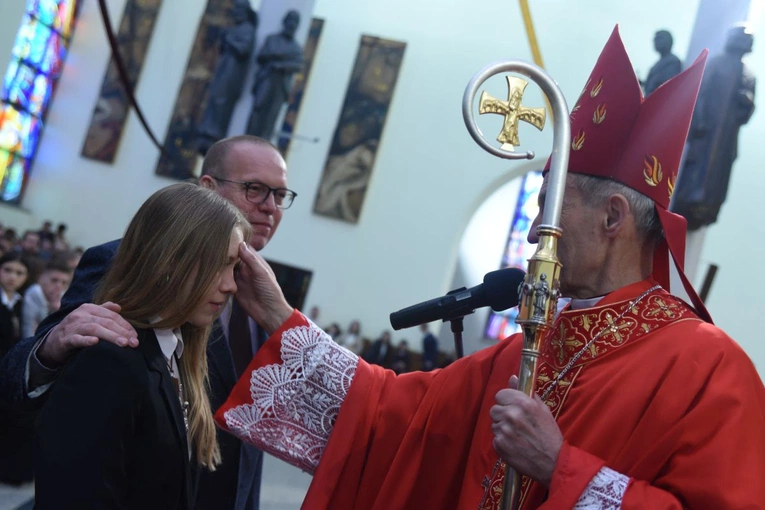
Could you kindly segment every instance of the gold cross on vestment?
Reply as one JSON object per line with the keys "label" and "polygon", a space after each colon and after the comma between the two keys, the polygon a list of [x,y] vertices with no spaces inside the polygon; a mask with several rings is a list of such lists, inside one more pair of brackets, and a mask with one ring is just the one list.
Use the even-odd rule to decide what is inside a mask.
{"label": "gold cross on vestment", "polygon": [[661,312],[667,318],[671,319],[676,317],[676,314],[672,306],[668,305],[663,299],[657,298],[655,301],[658,307],[646,313],[646,316],[653,317],[658,316]]}
{"label": "gold cross on vestment", "polygon": [[575,336],[567,336],[567,331],[564,325],[561,323],[558,328],[558,332],[555,336],[557,337],[552,341],[553,345],[557,350],[559,363],[563,363],[566,352],[566,348],[571,347],[575,348],[580,346],[581,342],[577,340]]}
{"label": "gold cross on vestment", "polygon": [[493,113],[505,116],[503,127],[497,139],[502,145],[501,149],[513,152],[515,146],[520,145],[518,133],[519,121],[523,121],[532,125],[541,131],[545,125],[546,111],[544,107],[538,108],[528,108],[521,105],[523,94],[528,82],[518,77],[507,76],[508,88],[508,98],[506,102],[496,98],[484,91],[479,98],[479,114]]}
{"label": "gold cross on vestment", "polygon": [[624,340],[621,331],[625,329],[630,329],[629,324],[625,323],[618,325],[615,322],[614,318],[608,313],[606,313],[605,316],[609,326],[606,326],[606,330],[603,336],[609,335],[613,336],[616,341],[621,344]]}

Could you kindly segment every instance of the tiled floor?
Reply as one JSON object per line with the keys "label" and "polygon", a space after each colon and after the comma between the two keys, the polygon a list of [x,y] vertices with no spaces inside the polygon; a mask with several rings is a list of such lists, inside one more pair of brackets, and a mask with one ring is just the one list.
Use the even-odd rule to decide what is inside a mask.
{"label": "tiled floor", "polygon": [[[311,480],[309,475],[285,463],[267,455],[264,462],[264,470],[263,483],[261,491],[261,510],[295,510],[299,509]],[[33,494],[33,488],[31,484],[19,488],[11,487],[0,484],[0,510],[16,510],[30,500]]]}

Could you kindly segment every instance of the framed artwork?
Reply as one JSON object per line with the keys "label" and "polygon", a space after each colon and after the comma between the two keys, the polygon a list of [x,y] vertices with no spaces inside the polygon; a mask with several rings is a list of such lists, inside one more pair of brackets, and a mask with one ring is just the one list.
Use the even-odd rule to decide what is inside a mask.
{"label": "framed artwork", "polygon": [[285,158],[289,148],[297,121],[298,116],[303,97],[313,64],[315,55],[324,25],[324,20],[319,18],[312,18],[307,40],[304,49],[304,57],[305,61],[303,71],[296,74],[294,80],[288,103],[287,108],[277,142],[277,147]]}
{"label": "framed artwork", "polygon": [[[117,153],[130,107],[130,102],[120,79],[115,60],[111,58],[108,65],[81,152],[83,157],[108,163],[113,163]],[[139,78],[161,5],[162,0],[127,0],[117,35],[119,50],[124,62],[131,86],[134,90]]]}
{"label": "framed artwork", "polygon": [[155,173],[162,176],[180,180],[195,178],[194,171],[199,156],[197,149],[197,127],[206,108],[207,91],[215,69],[219,53],[219,41],[223,30],[232,24],[230,13],[234,4],[233,0],[208,0],[205,11],[201,19],[174,108],[164,142],[164,151],[160,156]]}
{"label": "framed artwork", "polygon": [[351,223],[358,223],[388,111],[403,59],[406,43],[366,35],[362,37],[346,95],[314,202],[314,213]]}

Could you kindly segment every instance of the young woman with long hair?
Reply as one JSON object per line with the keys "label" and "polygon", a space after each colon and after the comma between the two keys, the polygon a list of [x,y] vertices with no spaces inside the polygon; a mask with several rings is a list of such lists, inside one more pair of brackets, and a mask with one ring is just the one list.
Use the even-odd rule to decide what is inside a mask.
{"label": "young woman with long hair", "polygon": [[228,299],[236,290],[234,277],[239,245],[250,238],[250,226],[241,213],[230,203],[212,191],[190,184],[176,184],[158,191],[143,204],[131,222],[112,263],[94,296],[96,304],[111,301],[121,304],[121,313],[138,331],[139,347],[127,350],[104,341],[81,351],[64,369],[40,415],[39,444],[36,467],[36,508],[70,508],[191,509],[193,482],[192,469],[201,466],[213,470],[221,461],[207,390],[206,345],[210,329]]}

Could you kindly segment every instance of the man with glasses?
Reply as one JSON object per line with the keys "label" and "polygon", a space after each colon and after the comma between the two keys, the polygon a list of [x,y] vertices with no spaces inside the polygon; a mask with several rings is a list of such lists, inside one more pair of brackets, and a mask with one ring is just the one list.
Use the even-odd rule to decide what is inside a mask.
{"label": "man with glasses", "polygon": [[[135,330],[119,314],[119,305],[112,303],[97,305],[91,304],[93,292],[107,269],[119,245],[118,240],[89,249],[83,256],[68,292],[63,296],[61,309],[42,321],[35,336],[23,340],[0,363],[0,407],[18,408],[24,404],[36,410],[67,359],[79,349],[95,344],[101,339],[123,346],[136,347],[138,343]],[[249,244],[256,251],[262,250],[274,234],[282,218],[283,211],[292,205],[296,193],[288,189],[286,163],[277,149],[264,139],[247,135],[241,135],[222,140],[212,145],[204,160],[199,184],[215,191],[238,207],[250,223],[253,231]],[[194,509],[219,509],[258,510],[262,461],[262,452],[219,430],[218,437],[223,461],[216,471],[199,470]],[[230,311],[225,309],[209,338],[207,353],[210,384],[210,398],[213,411],[222,405],[255,352],[268,336],[233,300]]]}

